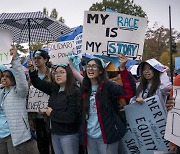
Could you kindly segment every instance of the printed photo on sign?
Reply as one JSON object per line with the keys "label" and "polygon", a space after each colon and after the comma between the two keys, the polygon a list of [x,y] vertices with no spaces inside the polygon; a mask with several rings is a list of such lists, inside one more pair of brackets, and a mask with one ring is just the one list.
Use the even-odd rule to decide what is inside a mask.
{"label": "printed photo on sign", "polygon": [[136,102],[132,104],[128,105],[123,108],[125,108],[126,118],[128,123],[127,132],[124,137],[123,137],[121,146],[124,151],[124,153],[129,154],[135,153],[138,154],[153,154],[155,150],[156,151],[162,151],[167,152],[170,150],[168,141],[164,139],[165,128],[166,124],[166,115],[164,110],[159,100],[158,96],[153,96],[144,100],[144,104],[143,105]]}
{"label": "printed photo on sign", "polygon": [[11,62],[12,57],[10,55],[10,51],[9,51],[11,47],[12,41],[12,35],[10,31],[2,29],[0,29],[0,64],[10,64]]}
{"label": "printed photo on sign", "polygon": [[28,101],[27,108],[28,112],[39,112],[39,109],[41,112],[45,112],[48,104],[49,97],[50,96],[35,88],[35,87],[31,85],[29,91]]}
{"label": "printed photo on sign", "polygon": [[101,55],[114,54],[123,53],[129,57],[138,58],[142,56],[143,52],[144,41],[147,24],[147,18],[145,18],[134,16],[112,12],[89,11],[85,11],[84,16],[83,30],[82,47],[82,52],[94,55]]}
{"label": "printed photo on sign", "polygon": [[168,113],[166,128],[165,134],[165,138],[170,141],[174,143],[179,146],[180,146],[180,130],[179,132],[180,124],[180,86],[173,86],[173,96],[175,99],[175,104],[173,108]]}

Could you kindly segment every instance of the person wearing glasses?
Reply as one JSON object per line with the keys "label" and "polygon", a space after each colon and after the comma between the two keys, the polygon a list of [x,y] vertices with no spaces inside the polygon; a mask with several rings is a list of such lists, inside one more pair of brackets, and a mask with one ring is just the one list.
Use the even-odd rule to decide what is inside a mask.
{"label": "person wearing glasses", "polygon": [[[35,129],[37,138],[37,143],[40,154],[53,154],[54,152],[52,146],[49,129],[47,127],[47,117],[45,113],[40,111],[37,113],[29,113],[29,120],[33,130],[34,129]],[[46,51],[39,49],[33,52],[33,62],[37,70],[38,76],[41,80],[44,80],[48,82],[52,82],[53,78],[51,68],[48,67],[50,57]],[[30,84],[31,86],[31,83]]]}
{"label": "person wearing glasses", "polygon": [[36,144],[31,138],[30,127],[28,121],[28,116],[26,108],[26,104],[27,104],[26,98],[28,94],[28,83],[22,66],[20,62],[17,58],[17,51],[14,47],[10,49],[10,53],[12,56],[12,68],[6,68],[2,70],[1,86],[2,86],[0,93],[0,154],[39,154]]}
{"label": "person wearing glasses", "polygon": [[[107,76],[104,62],[98,58],[93,58],[88,61],[85,68],[85,73],[84,77],[80,75],[77,71],[73,70],[75,76],[81,83],[80,92],[82,99],[81,99],[82,127],[83,132],[82,133],[83,137],[82,137],[85,149],[86,147],[89,154],[118,154],[118,146],[119,142],[124,135],[126,131],[124,124],[120,120],[117,114],[117,110],[119,109],[119,98],[133,97],[134,95],[133,89],[129,77],[129,73],[125,67],[127,61],[127,57],[123,55],[119,55],[120,59],[120,64],[119,71],[121,75],[123,84],[117,84],[116,82],[109,80]],[[71,66],[72,70],[73,68],[72,64]]]}
{"label": "person wearing glasses", "polygon": [[33,86],[47,94],[51,96],[50,97],[48,101],[48,106],[46,112],[47,116],[51,117],[50,118],[50,125],[52,141],[53,147],[56,154],[78,154],[79,146],[78,131],[79,121],[78,104],[79,92],[79,88],[76,83],[75,79],[69,65],[65,64],[57,65],[57,66],[54,71],[54,75],[55,81],[51,83],[48,82],[40,79],[38,76],[37,71],[35,71],[31,61],[28,62],[28,63],[30,78],[33,85]]}

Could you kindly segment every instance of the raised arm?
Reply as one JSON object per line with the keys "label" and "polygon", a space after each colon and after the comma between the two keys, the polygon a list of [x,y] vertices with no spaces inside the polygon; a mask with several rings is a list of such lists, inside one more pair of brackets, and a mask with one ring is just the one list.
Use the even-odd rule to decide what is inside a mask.
{"label": "raised arm", "polygon": [[12,55],[12,63],[11,61],[14,76],[15,78],[16,84],[16,88],[17,92],[20,97],[26,97],[28,94],[28,82],[27,82],[25,74],[23,70],[23,67],[20,62],[17,58],[16,55],[17,57],[17,51],[15,47],[14,47],[10,49],[10,55]]}

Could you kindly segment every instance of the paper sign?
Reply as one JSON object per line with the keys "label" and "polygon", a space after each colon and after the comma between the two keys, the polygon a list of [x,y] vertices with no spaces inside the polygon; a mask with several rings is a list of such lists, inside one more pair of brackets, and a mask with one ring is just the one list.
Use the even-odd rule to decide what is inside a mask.
{"label": "paper sign", "polygon": [[148,19],[135,16],[128,15],[112,12],[89,11],[88,11],[85,11],[84,16],[83,33],[82,50],[84,53],[88,53],[94,55],[98,54],[101,55],[107,55],[107,54],[111,55],[123,53],[124,54],[128,57],[141,57],[143,53],[143,48],[146,28],[147,26],[147,20]]}
{"label": "paper sign", "polygon": [[72,52],[74,49],[74,41],[70,40],[72,41],[68,41],[58,42],[48,44],[48,49],[50,57],[50,61],[55,65],[60,64],[69,63],[68,60],[68,52]]}
{"label": "paper sign", "polygon": [[10,63],[12,59],[12,57],[10,55],[10,51],[9,51],[11,47],[12,41],[12,35],[10,31],[4,29],[0,29],[0,64],[10,64]]}
{"label": "paper sign", "polygon": [[45,112],[48,104],[49,97],[50,96],[41,91],[37,89],[33,86],[31,85],[29,90],[29,94],[27,107],[27,111],[30,112],[39,112],[39,109],[41,112]]}
{"label": "paper sign", "polygon": [[78,34],[74,39],[74,42],[75,46],[73,54],[76,55],[80,54],[81,52],[82,54],[82,33]]}
{"label": "paper sign", "polygon": [[173,96],[175,99],[175,105],[172,110],[169,111],[168,114],[166,129],[165,134],[165,139],[166,139],[174,143],[179,146],[180,146],[180,86],[173,86]]}
{"label": "paper sign", "polygon": [[175,68],[176,70],[180,70],[180,57],[175,57]]}
{"label": "paper sign", "polygon": [[158,96],[154,96],[148,98],[143,101],[145,101],[143,105],[139,104],[138,102],[125,106],[125,111],[128,124],[127,131],[125,135],[122,140],[122,146],[124,150],[124,153],[129,154],[153,154],[155,150],[156,151],[163,151],[167,152],[170,150],[169,147],[169,143],[168,141],[164,139],[165,128],[166,122],[166,115],[164,110],[159,100]]}

